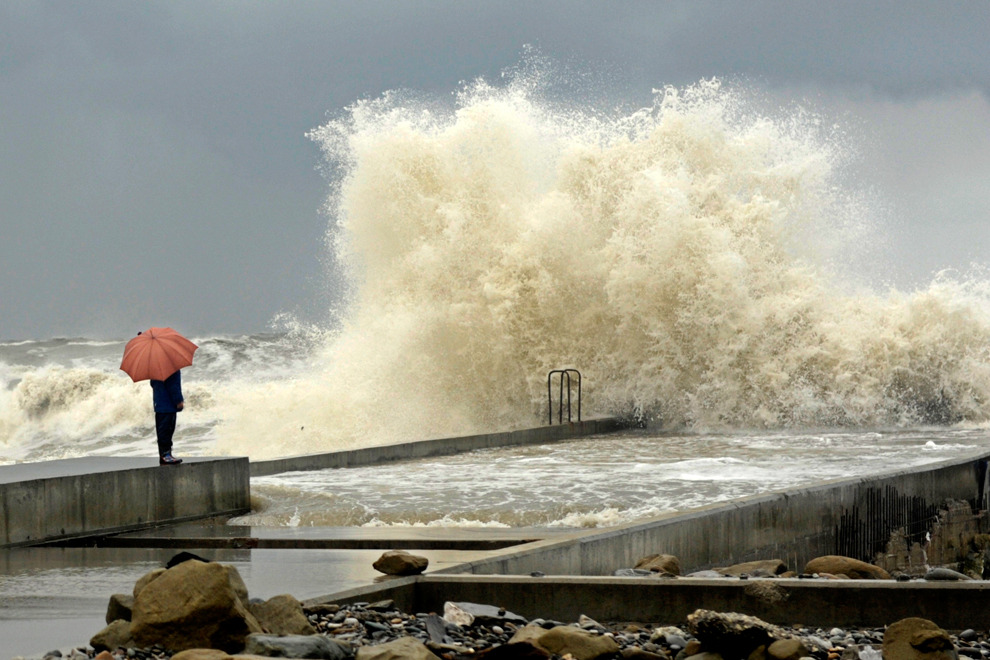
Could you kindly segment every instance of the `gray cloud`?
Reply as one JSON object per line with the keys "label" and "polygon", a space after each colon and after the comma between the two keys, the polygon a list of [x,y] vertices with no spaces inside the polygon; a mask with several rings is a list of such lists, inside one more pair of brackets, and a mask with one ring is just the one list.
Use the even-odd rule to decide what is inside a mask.
{"label": "gray cloud", "polygon": [[848,112],[877,146],[863,158],[896,211],[894,250],[913,259],[904,281],[915,281],[936,266],[990,258],[986,225],[986,103],[990,95],[990,4],[979,2],[918,3],[668,2],[360,2],[348,3],[202,2],[12,2],[0,8],[0,338],[93,334],[121,336],[166,317],[192,332],[246,332],[260,330],[279,309],[318,309],[324,306],[321,239],[327,222],[318,212],[328,187],[315,170],[320,153],[304,134],[353,101],[400,87],[444,96],[479,75],[491,79],[518,63],[525,43],[587,76],[585,92],[591,99],[642,102],[656,85],[689,83],[711,76],[743,79],[782,98],[799,96],[836,112]]}

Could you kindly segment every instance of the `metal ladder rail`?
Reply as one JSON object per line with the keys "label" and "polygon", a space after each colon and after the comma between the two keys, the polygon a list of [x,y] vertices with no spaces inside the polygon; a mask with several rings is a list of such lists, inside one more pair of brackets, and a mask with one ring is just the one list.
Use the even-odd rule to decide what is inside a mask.
{"label": "metal ladder rail", "polygon": [[549,372],[547,378],[548,405],[549,425],[553,425],[552,386],[552,379],[555,374],[560,374],[559,388],[558,423],[563,423],[563,404],[564,384],[565,378],[567,383],[567,399],[568,423],[572,422],[571,415],[571,374],[575,374],[577,382],[577,421],[581,422],[581,405],[582,389],[581,391],[582,378],[581,373],[576,369],[556,369]]}

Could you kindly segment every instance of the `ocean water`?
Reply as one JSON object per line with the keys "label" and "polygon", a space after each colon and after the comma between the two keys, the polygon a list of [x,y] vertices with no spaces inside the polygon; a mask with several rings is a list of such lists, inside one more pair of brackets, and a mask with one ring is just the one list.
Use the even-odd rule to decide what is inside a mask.
{"label": "ocean water", "polygon": [[[845,131],[806,108],[764,109],[753,95],[715,80],[655,91],[652,103],[643,108],[595,108],[554,98],[541,76],[522,70],[498,85],[468,82],[453,99],[420,99],[400,92],[356,103],[309,134],[323,152],[328,184],[328,260],[344,285],[324,324],[284,323],[270,334],[191,337],[201,346],[194,366],[182,372],[189,407],[180,417],[175,453],[247,455],[257,459],[543,424],[547,415],[546,378],[550,369],[575,368],[583,373],[584,415],[618,415],[641,421],[653,435],[627,437],[628,447],[614,447],[605,438],[539,450],[471,455],[464,464],[418,465],[326,476],[300,475],[258,483],[259,503],[274,524],[598,524],[742,493],[737,481],[761,488],[853,473],[830,469],[861,454],[882,457],[854,464],[867,471],[977,448],[990,418],[990,278],[980,272],[933,274],[930,285],[904,292],[884,284],[882,204],[851,172],[858,146]],[[88,455],[155,455],[149,388],[116,370],[129,329],[116,340],[67,339],[0,342],[0,464]],[[650,498],[651,482],[687,482],[691,487]],[[486,475],[484,482],[448,486],[455,471]],[[704,479],[671,479],[687,466],[699,469]],[[343,512],[336,518],[317,509],[342,502]],[[772,463],[759,462],[751,453],[761,447]],[[536,482],[517,477],[535,465]],[[575,483],[595,483],[580,495]]]}

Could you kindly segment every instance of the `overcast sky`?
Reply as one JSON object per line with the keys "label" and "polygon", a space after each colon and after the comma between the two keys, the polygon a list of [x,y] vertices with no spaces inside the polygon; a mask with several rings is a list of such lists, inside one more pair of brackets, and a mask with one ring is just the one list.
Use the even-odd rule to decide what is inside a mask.
{"label": "overcast sky", "polygon": [[772,96],[845,117],[864,145],[862,171],[888,202],[889,242],[901,287],[924,283],[934,269],[990,263],[990,2],[867,2],[598,2],[515,0],[419,2],[137,1],[36,2],[5,0],[0,5],[0,340],[65,336],[127,337],[147,325],[170,324],[191,334],[263,332],[276,312],[297,311],[308,317],[327,305],[321,261],[327,219],[319,210],[330,188],[318,172],[319,147],[304,135],[353,102],[399,88],[446,95],[478,76],[497,82],[501,71],[518,64],[525,45],[536,46],[543,56],[612,78],[608,93],[648,102],[650,89],[713,77],[742,81]]}

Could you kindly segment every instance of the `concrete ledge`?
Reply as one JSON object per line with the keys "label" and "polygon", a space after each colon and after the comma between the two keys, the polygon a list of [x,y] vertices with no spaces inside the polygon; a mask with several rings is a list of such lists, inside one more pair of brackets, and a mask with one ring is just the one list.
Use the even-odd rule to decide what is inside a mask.
{"label": "concrete ledge", "polygon": [[632,567],[639,558],[656,552],[677,555],[683,571],[730,565],[756,559],[779,558],[799,572],[811,558],[832,553],[870,560],[886,546],[892,532],[903,529],[910,539],[919,540],[929,531],[940,506],[948,500],[968,501],[974,508],[986,509],[985,503],[988,453],[982,452],[974,456],[876,476],[821,483],[811,487],[760,495],[610,528],[575,532],[570,538],[546,540],[491,553],[489,557],[444,571],[494,575],[527,575],[535,571],[559,575],[610,575],[615,569]]}
{"label": "concrete ledge", "polygon": [[[990,594],[989,582],[950,583],[855,580],[826,581],[789,579],[740,580],[727,578],[722,580],[584,577],[560,578],[441,576],[435,574],[422,576],[415,585],[411,604],[407,594],[399,594],[409,612],[443,611],[444,601],[462,601],[495,604],[528,618],[542,617],[574,622],[582,614],[603,622],[635,622],[679,625],[696,609],[746,613],[778,625],[880,627],[911,616],[927,618],[950,630],[990,628],[990,610],[984,606]],[[378,600],[378,593],[357,593],[361,600]],[[766,597],[771,588],[780,600]]]}
{"label": "concrete ledge", "polygon": [[250,510],[250,487],[248,458],[188,458],[181,466],[160,467],[156,458],[106,458],[88,457],[35,463],[0,466],[0,547],[27,545],[67,538],[132,530],[167,523],[198,519],[217,515],[245,513]]}
{"label": "concrete ledge", "polygon": [[397,444],[376,446],[326,453],[304,455],[254,462],[250,466],[252,478],[293,471],[302,471],[365,466],[397,461],[453,454],[494,447],[539,444],[616,431],[629,426],[618,418],[598,418],[550,426],[497,433],[435,439]]}

